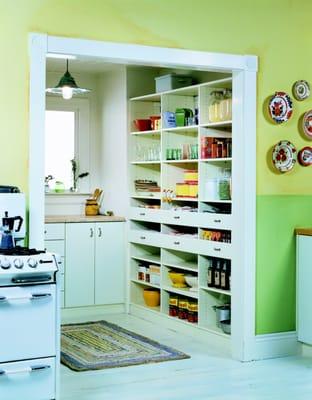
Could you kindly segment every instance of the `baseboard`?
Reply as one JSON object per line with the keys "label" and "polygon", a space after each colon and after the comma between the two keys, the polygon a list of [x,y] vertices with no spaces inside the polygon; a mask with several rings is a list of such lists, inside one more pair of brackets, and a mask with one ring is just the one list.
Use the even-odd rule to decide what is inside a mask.
{"label": "baseboard", "polygon": [[294,332],[286,332],[270,334],[258,335],[255,338],[255,345],[253,353],[252,360],[258,360],[272,358],[282,357],[286,356],[299,354],[301,345],[297,340],[297,334],[294,330]]}
{"label": "baseboard", "polygon": [[68,323],[81,322],[89,320],[97,320],[105,318],[105,314],[114,314],[125,313],[125,304],[114,304],[112,305],[91,306],[87,307],[65,308],[61,310],[61,323]]}
{"label": "baseboard", "polygon": [[176,332],[178,334],[182,333],[191,337],[192,338],[205,339],[205,345],[210,346],[214,348],[220,348],[220,354],[224,355],[231,356],[231,336],[223,334],[219,334],[215,332],[210,331],[204,328],[196,327],[190,325],[178,319],[169,318],[168,316],[159,312],[151,310],[146,310],[146,307],[138,306],[140,305],[130,304],[129,314],[145,320],[161,326]]}

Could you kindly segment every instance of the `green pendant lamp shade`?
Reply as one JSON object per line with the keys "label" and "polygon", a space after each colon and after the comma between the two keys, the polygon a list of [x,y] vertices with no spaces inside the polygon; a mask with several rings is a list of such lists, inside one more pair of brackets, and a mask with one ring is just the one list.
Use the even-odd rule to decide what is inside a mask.
{"label": "green pendant lamp shade", "polygon": [[90,92],[90,90],[85,88],[80,88],[76,83],[74,79],[68,70],[68,59],[66,62],[66,72],[61,78],[57,86],[52,88],[47,88],[45,92],[49,93],[62,95],[64,99],[68,99],[72,98],[73,95],[78,94],[82,94]]}

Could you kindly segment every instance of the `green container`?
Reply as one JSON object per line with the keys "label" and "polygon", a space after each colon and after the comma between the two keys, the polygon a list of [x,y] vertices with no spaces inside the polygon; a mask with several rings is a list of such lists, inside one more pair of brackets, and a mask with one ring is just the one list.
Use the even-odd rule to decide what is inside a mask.
{"label": "green container", "polygon": [[179,109],[176,109],[175,114],[176,122],[176,126],[185,126],[185,122],[186,116],[185,109],[181,108],[177,108]]}

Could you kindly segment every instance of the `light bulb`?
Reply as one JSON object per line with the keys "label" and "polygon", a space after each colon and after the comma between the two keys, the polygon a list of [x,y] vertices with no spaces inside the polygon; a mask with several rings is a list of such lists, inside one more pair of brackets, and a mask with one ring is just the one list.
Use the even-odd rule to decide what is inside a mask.
{"label": "light bulb", "polygon": [[62,89],[62,97],[65,99],[71,99],[73,95],[73,89],[71,87],[67,86],[63,86]]}

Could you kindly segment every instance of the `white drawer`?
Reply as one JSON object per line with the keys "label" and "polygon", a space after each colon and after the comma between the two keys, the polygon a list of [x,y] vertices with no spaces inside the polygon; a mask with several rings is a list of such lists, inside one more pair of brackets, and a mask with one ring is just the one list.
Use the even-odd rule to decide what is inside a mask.
{"label": "white drawer", "polygon": [[199,214],[195,214],[195,216],[196,226],[204,228],[216,228],[230,230],[232,229],[233,222],[232,215],[228,214],[223,214],[201,213],[197,213]]}
{"label": "white drawer", "polygon": [[176,236],[165,234],[163,234],[162,243],[162,247],[166,248],[171,249],[190,252],[193,253],[198,253],[199,248],[198,244],[199,240],[195,238],[185,238],[182,236]]}
{"label": "white drawer", "polygon": [[129,214],[129,218],[132,219],[142,221],[161,222],[161,210],[157,209],[146,209],[138,207],[131,207],[130,210]]}
{"label": "white drawer", "polygon": [[46,251],[59,254],[62,257],[64,257],[65,253],[65,241],[63,240],[45,240],[45,247]]}
{"label": "white drawer", "polygon": [[63,223],[51,223],[49,224],[45,224],[45,232],[44,230],[45,236],[45,240],[57,240],[64,239],[65,237],[65,224]]}
{"label": "white drawer", "polygon": [[4,400],[42,400],[55,399],[56,396],[55,391],[55,357],[44,358],[25,361],[5,363],[0,363],[0,398]]}
{"label": "white drawer", "polygon": [[166,224],[182,225],[189,226],[196,226],[196,222],[199,220],[195,217],[199,214],[194,212],[180,211],[162,210],[161,213],[162,219],[161,223],[162,222]]}
{"label": "white drawer", "polygon": [[163,234],[156,232],[140,230],[130,230],[129,233],[129,241],[131,242],[145,244],[150,244],[154,246],[157,246],[162,247],[162,238]]}
{"label": "white drawer", "polygon": [[225,243],[200,239],[196,242],[198,242],[197,249],[198,247],[198,253],[204,255],[205,255],[222,258],[231,258],[232,256],[232,244],[230,243]]}

